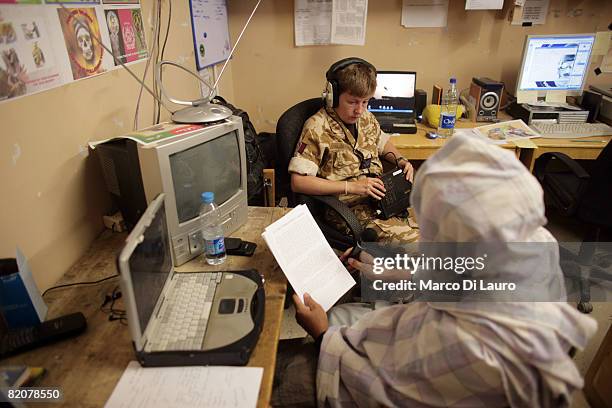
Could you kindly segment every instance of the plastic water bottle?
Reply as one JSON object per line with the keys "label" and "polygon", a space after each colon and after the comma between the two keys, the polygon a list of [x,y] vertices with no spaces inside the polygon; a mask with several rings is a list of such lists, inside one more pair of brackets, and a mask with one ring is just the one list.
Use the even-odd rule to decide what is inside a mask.
{"label": "plastic water bottle", "polygon": [[223,230],[220,221],[220,216],[217,205],[214,202],[214,192],[205,192],[201,194],[202,203],[199,211],[202,228],[202,234],[205,244],[205,258],[207,263],[211,265],[217,265],[223,263],[226,258],[226,253]]}
{"label": "plastic water bottle", "polygon": [[456,78],[450,78],[450,85],[448,90],[444,94],[440,111],[440,119],[437,131],[439,137],[444,138],[452,137],[455,125],[458,101],[458,94],[456,86]]}

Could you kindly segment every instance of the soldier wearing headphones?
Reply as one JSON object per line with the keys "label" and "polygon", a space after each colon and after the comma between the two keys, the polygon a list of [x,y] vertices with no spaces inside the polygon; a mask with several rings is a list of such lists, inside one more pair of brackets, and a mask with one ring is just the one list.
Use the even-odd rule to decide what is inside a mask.
{"label": "soldier wearing headphones", "polygon": [[[413,167],[399,152],[390,139],[390,135],[383,133],[376,119],[366,108],[376,89],[376,68],[365,60],[353,57],[340,60],[332,65],[326,73],[326,86],[322,96],[326,105],[305,122],[295,153],[289,164],[293,191],[313,195],[338,195],[340,199],[349,205],[361,223],[377,232],[379,241],[396,243],[415,242],[419,236],[415,219],[394,217],[387,220],[378,220],[369,202],[370,198],[380,200],[385,194],[385,186],[378,177],[382,174],[382,159],[398,165],[403,169],[407,179],[413,180]],[[327,218],[340,230],[347,228],[330,212]]]}

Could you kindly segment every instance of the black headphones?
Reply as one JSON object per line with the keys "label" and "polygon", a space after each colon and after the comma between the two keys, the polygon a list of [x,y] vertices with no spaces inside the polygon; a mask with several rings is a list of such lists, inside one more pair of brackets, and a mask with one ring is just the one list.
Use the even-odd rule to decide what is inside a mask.
{"label": "black headphones", "polygon": [[373,69],[376,74],[376,68],[368,62],[360,58],[354,57],[350,57],[338,61],[331,65],[331,66],[326,73],[326,83],[325,88],[322,94],[322,98],[325,104],[329,108],[334,108],[338,106],[340,93],[339,85],[336,76],[337,72],[352,64],[362,64]]}

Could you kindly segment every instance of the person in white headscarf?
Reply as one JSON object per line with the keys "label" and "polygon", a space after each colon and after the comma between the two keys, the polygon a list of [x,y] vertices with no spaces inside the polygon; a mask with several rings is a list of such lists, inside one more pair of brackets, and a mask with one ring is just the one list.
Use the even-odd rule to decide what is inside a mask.
{"label": "person in white headscarf", "polygon": [[[573,391],[583,386],[583,379],[568,354],[571,348],[583,349],[596,329],[596,321],[581,314],[564,301],[564,286],[555,239],[542,227],[546,224],[542,191],[536,180],[513,155],[478,138],[457,134],[421,167],[416,177],[412,200],[421,231],[420,246],[427,256],[436,253],[427,245],[432,242],[457,243],[467,242],[491,244],[496,250],[490,267],[471,276],[484,279],[504,277],[520,286],[538,284],[548,292],[548,302],[517,301],[513,302],[477,301],[465,293],[459,302],[418,301],[408,304],[391,306],[365,313],[352,326],[329,326],[325,311],[309,296],[305,296],[305,304],[295,295],[297,321],[316,339],[320,348],[316,373],[316,397],[319,406],[333,406],[568,407]],[[352,260],[351,265],[363,271],[371,271],[371,265]],[[513,243],[526,243],[532,250]]]}

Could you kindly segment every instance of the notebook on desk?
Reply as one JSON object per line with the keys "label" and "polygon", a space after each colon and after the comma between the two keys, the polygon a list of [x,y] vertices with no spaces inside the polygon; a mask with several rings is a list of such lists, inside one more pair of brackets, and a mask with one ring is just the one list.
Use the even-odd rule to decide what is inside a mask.
{"label": "notebook on desk", "polygon": [[149,206],[130,234],[117,260],[130,331],[137,359],[144,366],[218,365],[243,365],[247,363],[261,331],[263,320],[265,295],[261,278],[256,270],[183,273],[175,273],[172,262],[164,202],[164,194],[160,194]]}
{"label": "notebook on desk", "polygon": [[368,110],[374,114],[380,124],[382,130],[387,133],[416,133],[415,94],[416,73],[405,71],[377,71],[377,87],[373,97],[368,103]]}

